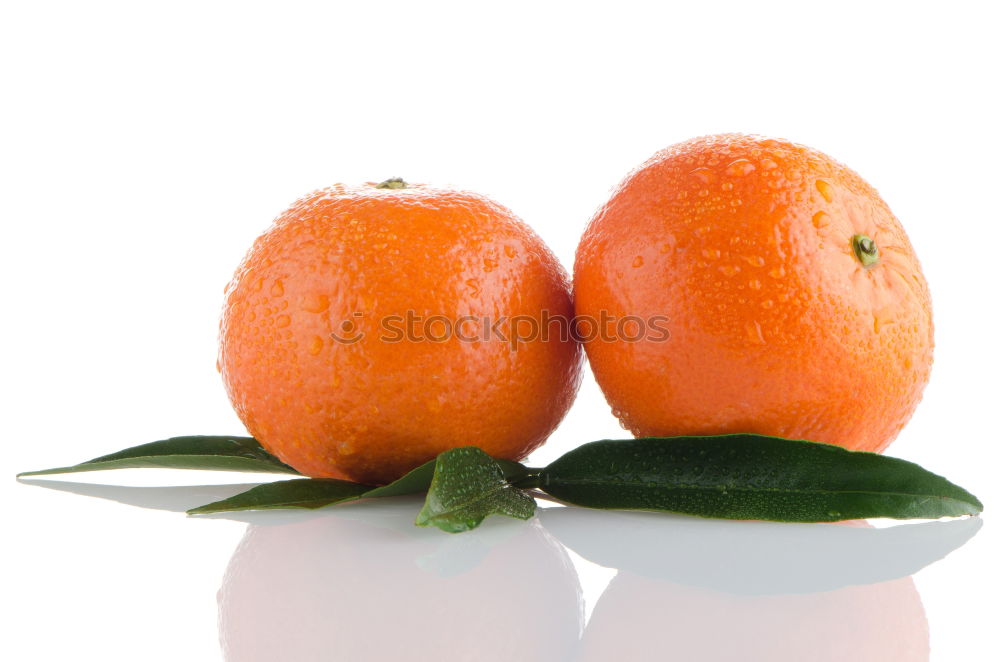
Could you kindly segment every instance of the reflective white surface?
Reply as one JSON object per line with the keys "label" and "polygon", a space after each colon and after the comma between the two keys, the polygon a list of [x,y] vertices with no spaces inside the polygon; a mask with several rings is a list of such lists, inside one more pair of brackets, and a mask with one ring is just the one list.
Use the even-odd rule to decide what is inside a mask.
{"label": "reflective white surface", "polygon": [[[120,515],[165,513],[188,529],[180,542],[197,547],[208,527],[225,529],[232,541],[229,559],[222,562],[218,540],[209,554],[215,577],[202,577],[185,601],[166,603],[153,593],[138,601],[109,601],[96,594],[62,601],[90,634],[88,641],[115,657],[115,641],[155,636],[142,654],[156,660],[171,647],[162,638],[202,642],[196,659],[213,659],[209,628],[217,622],[219,649],[225,660],[648,660],[677,659],[706,661],[929,660],[934,631],[913,575],[932,565],[962,564],[963,547],[980,545],[981,518],[909,523],[792,524],[719,521],[651,513],[598,511],[546,504],[529,523],[495,516],[475,531],[454,536],[412,525],[421,500],[413,497],[376,500],[313,511],[276,511],[218,514],[197,522],[177,514],[186,508],[238,492],[245,484],[168,487],[123,486],[52,480],[24,480],[37,502],[69,498],[78,517],[110,501]],[[88,558],[93,563],[55,569],[64,579],[102,577],[104,585],[143,587],[168,580],[190,585],[191,574],[206,574],[163,549],[148,549],[133,567],[118,567],[105,539],[76,539],[70,559]],[[205,619],[213,596],[218,616],[177,632],[176,613],[195,603]],[[141,626],[108,638],[107,625],[139,615]],[[82,644],[56,639],[43,646],[66,653]],[[990,645],[993,632],[969,634]]]}

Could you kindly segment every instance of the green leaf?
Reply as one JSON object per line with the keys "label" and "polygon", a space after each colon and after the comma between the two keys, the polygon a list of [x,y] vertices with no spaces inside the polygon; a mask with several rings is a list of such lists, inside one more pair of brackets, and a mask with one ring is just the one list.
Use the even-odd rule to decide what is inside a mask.
{"label": "green leaf", "polygon": [[396,480],[383,486],[370,488],[365,497],[391,497],[426,492],[432,482],[435,461],[431,460],[417,467]]}
{"label": "green leaf", "polygon": [[434,460],[412,470],[392,483],[379,487],[340,480],[308,479],[296,479],[260,485],[235,496],[189,510],[187,514],[201,514],[247,510],[294,508],[314,509],[367,497],[382,497],[406,495],[426,491],[432,482]]}
{"label": "green leaf", "polygon": [[745,434],[710,437],[651,438],[619,441],[607,440],[588,443],[566,454],[540,472],[539,488],[566,502],[594,508],[666,511],[715,518],[815,522],[884,517],[902,519],[970,515],[981,513],[982,504],[974,495],[911,462],[872,453],[854,452],[832,445]]}
{"label": "green leaf", "polygon": [[183,436],[147,443],[71,466],[20,473],[18,477],[129,468],[162,468],[282,473],[299,474],[296,470],[286,465],[269,453],[252,437],[220,436]]}
{"label": "green leaf", "polygon": [[529,519],[534,515],[535,501],[530,495],[510,484],[501,465],[481,449],[474,447],[466,447],[447,451],[438,456],[432,480],[425,503],[416,520],[418,526],[432,525],[452,534],[476,528],[490,514],[501,514],[521,519]]}
{"label": "green leaf", "polygon": [[248,510],[299,508],[306,509],[314,509],[337,503],[359,499],[373,487],[347,481],[327,479],[312,479],[304,478],[263,484],[229,498],[218,501],[188,510],[188,515]]}
{"label": "green leaf", "polygon": [[[365,498],[400,496],[425,492],[431,486],[436,462],[432,460],[412,470],[392,483],[377,487],[342,480],[297,479],[260,485],[235,496],[189,510],[187,514],[203,514],[234,511],[287,508],[302,508],[313,509]],[[527,475],[529,470],[521,464],[505,460],[497,460],[506,475],[514,479]]]}

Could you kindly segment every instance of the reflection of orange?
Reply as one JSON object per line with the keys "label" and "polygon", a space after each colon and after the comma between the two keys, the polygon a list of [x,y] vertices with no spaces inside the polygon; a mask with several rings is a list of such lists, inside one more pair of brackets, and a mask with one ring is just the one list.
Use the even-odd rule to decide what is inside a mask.
{"label": "reflection of orange", "polygon": [[583,619],[576,576],[564,551],[535,522],[485,527],[458,537],[443,537],[412,527],[412,509],[397,508],[403,531],[377,528],[379,504],[368,504],[362,520],[354,521],[332,514],[303,522],[274,526],[251,525],[230,562],[219,596],[219,629],[226,660],[231,662],[339,660],[460,660],[546,662],[568,659],[567,652],[577,645]]}
{"label": "reflection of orange", "polygon": [[[514,347],[489,329],[505,318],[541,319],[544,311],[568,321],[573,314],[566,273],[539,237],[506,209],[478,195],[404,184],[392,179],[380,185],[338,186],[302,198],[256,241],[229,285],[221,329],[220,368],[231,399],[248,430],[279,458],[308,476],[349,479],[369,483],[385,483],[450,448],[475,444],[498,458],[521,459],[546,439],[570,406],[578,383],[581,354],[575,342],[555,332],[543,339],[529,339]],[[461,322],[461,335],[447,336],[447,324]],[[517,331],[523,336],[532,333],[528,323]],[[512,328],[497,328],[510,341]],[[407,338],[406,319],[416,320]]]}
{"label": "reflection of orange", "polygon": [[825,593],[771,596],[734,595],[647,579],[622,571],[611,582],[595,608],[583,638],[582,661],[628,660],[634,662],[671,659],[716,662],[743,660],[749,662],[916,662],[929,660],[929,630],[921,601],[911,577],[873,585],[848,587]]}
{"label": "reflection of orange", "polygon": [[927,286],[907,235],[877,192],[854,172],[817,151],[788,142],[740,135],[722,135],[696,139],[661,151],[626,179],[589,224],[577,252],[574,280],[577,314],[596,317],[603,309],[616,316],[669,316],[670,338],[665,342],[588,342],[586,348],[596,378],[623,425],[638,436],[759,433],[838,444],[854,449],[879,451],[889,444],[912,414],[928,378],[932,355],[931,308]]}

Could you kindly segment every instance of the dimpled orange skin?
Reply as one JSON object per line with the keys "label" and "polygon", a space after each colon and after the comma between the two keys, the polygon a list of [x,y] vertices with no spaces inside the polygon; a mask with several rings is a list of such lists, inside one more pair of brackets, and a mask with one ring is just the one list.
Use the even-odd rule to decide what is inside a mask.
{"label": "dimpled orange skin", "polygon": [[[880,452],[898,435],[920,400],[932,363],[933,335],[930,296],[918,261],[902,227],[875,190],[855,173],[818,151],[785,141],[735,134],[701,137],[661,151],[626,178],[591,221],[577,250],[574,281],[577,314],[597,316],[603,308],[613,315],[668,316],[670,337],[664,342],[588,342],[585,347],[596,379],[623,426],[638,436],[705,435],[732,433],[757,433],[836,444],[850,449]],[[853,248],[852,238],[860,233],[872,237],[880,252],[880,261],[866,269]]]}
{"label": "dimpled orange skin", "polygon": [[400,190],[366,186],[337,186],[306,196],[281,216],[255,243],[229,284],[221,326],[219,367],[232,403],[247,429],[274,455],[307,476],[384,484],[451,448],[474,445],[497,457],[518,460],[545,441],[570,407],[579,383],[582,355],[578,343],[558,336],[521,342],[516,349],[493,334],[484,341],[486,322],[463,321],[462,337],[443,338],[445,322],[423,323],[415,318],[410,339],[404,338],[407,310],[425,319],[438,314],[454,322],[464,314],[495,323],[500,316],[572,315],[570,287],[564,270],[539,237],[504,207],[476,194],[411,185]]}

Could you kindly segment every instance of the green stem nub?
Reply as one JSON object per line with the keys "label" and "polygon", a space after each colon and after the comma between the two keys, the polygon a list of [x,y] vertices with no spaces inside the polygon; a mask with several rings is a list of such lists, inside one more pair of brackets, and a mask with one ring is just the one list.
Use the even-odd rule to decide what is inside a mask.
{"label": "green stem nub", "polygon": [[879,261],[880,257],[878,248],[874,240],[868,236],[863,234],[858,234],[853,236],[851,241],[854,252],[858,259],[866,269],[875,266]]}
{"label": "green stem nub", "polygon": [[407,187],[407,183],[401,178],[395,177],[386,180],[376,185],[376,189],[403,189]]}

